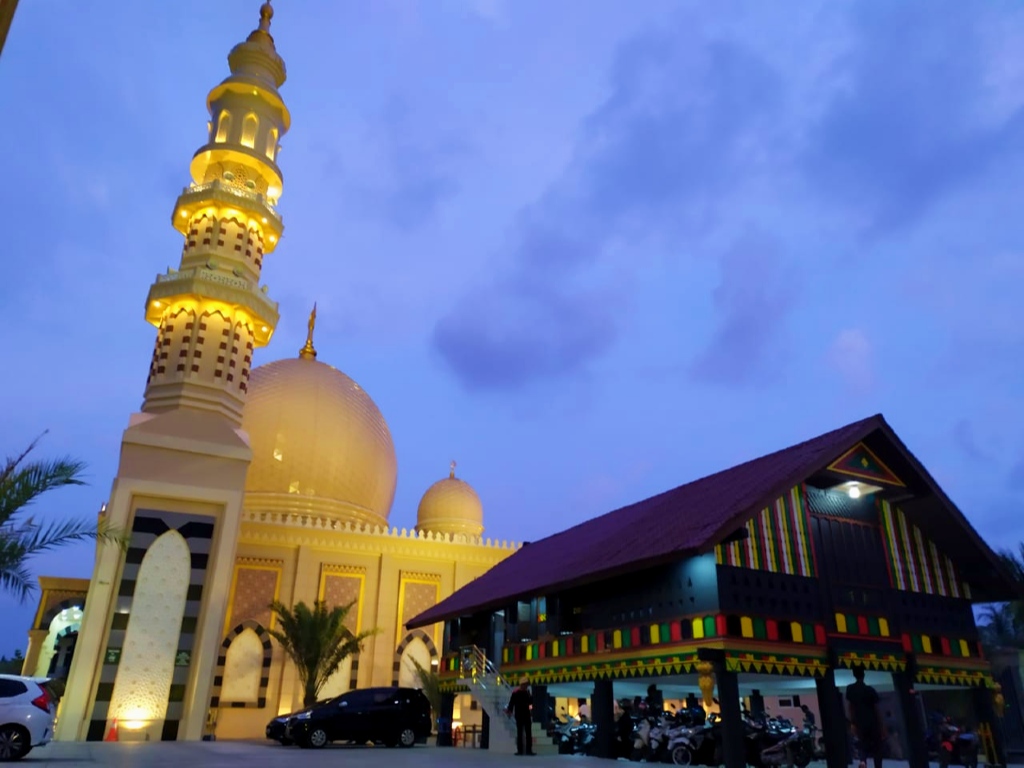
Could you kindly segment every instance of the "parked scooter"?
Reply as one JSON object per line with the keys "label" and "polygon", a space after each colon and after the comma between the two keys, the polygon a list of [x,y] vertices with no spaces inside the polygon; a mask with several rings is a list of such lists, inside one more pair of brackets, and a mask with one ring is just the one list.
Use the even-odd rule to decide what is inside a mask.
{"label": "parked scooter", "polygon": [[939,768],[946,768],[950,765],[960,765],[972,768],[977,765],[978,754],[980,745],[977,736],[968,730],[963,730],[954,723],[950,717],[939,728],[940,740],[938,755]]}

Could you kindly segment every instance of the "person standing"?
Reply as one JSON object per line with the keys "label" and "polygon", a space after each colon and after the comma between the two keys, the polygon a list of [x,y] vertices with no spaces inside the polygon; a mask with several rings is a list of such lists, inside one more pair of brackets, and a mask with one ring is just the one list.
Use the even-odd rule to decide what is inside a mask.
{"label": "person standing", "polygon": [[520,680],[519,687],[513,691],[506,709],[506,714],[514,717],[516,724],[516,734],[517,750],[516,755],[534,755],[532,747],[532,697],[528,685],[528,678],[524,676]]}
{"label": "person standing", "polygon": [[877,691],[864,682],[865,671],[863,667],[858,665],[852,669],[855,682],[847,687],[846,698],[848,705],[848,714],[855,738],[855,756],[859,763],[859,768],[866,768],[868,757],[873,760],[874,768],[882,768],[883,730],[880,713],[878,708],[879,698]]}

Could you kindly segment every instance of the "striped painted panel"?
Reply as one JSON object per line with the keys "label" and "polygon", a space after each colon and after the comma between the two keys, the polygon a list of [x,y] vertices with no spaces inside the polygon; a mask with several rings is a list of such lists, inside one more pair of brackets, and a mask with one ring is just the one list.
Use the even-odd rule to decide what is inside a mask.
{"label": "striped painted panel", "polygon": [[167,706],[161,732],[161,740],[176,740],[180,721],[185,713],[186,689],[197,625],[202,605],[203,589],[215,526],[212,519],[205,516],[144,509],[138,509],[133,520],[128,549],[124,554],[120,586],[106,641],[106,649],[100,669],[99,683],[94,695],[86,741],[101,741],[110,728],[108,717],[125,639],[131,618],[138,575],[149,548],[163,535],[172,529],[178,531],[188,545],[191,567],[184,611],[181,621],[174,669],[167,695]]}
{"label": "striped painted panel", "polygon": [[880,514],[893,587],[903,590],[957,598],[970,598],[969,586],[959,579],[955,566],[950,558],[939,552],[934,543],[927,539],[918,527],[909,522],[902,510],[883,500],[880,504]]}
{"label": "striped painted panel", "polygon": [[769,506],[757,513],[746,525],[748,534],[746,540],[717,545],[715,549],[716,560],[719,565],[727,565],[809,577],[817,576],[808,530],[805,492],[801,486],[796,486]]}

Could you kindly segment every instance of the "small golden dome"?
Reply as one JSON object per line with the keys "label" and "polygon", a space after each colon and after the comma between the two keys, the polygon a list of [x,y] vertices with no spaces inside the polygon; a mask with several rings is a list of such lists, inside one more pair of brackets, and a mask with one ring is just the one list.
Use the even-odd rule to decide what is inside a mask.
{"label": "small golden dome", "polygon": [[397,460],[388,425],[373,400],[357,383],[337,369],[311,358],[283,359],[255,368],[252,372],[241,426],[249,435],[253,458],[247,474],[245,508],[254,511],[302,512],[327,515],[341,520],[386,525],[397,482]]}
{"label": "small golden dome", "polygon": [[425,492],[419,504],[417,518],[417,530],[460,535],[479,536],[483,531],[483,511],[481,502],[476,492],[468,483],[454,476],[455,462],[452,462],[450,476],[435,483]]}

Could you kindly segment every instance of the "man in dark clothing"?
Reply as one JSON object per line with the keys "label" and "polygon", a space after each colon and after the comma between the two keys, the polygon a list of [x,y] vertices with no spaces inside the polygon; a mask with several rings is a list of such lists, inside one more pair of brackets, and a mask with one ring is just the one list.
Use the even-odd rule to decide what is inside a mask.
{"label": "man in dark clothing", "polygon": [[874,768],[882,768],[883,731],[880,714],[878,709],[879,697],[877,691],[872,687],[864,683],[865,668],[856,665],[853,669],[855,682],[847,687],[846,696],[848,707],[848,716],[854,732],[856,748],[856,758],[859,762],[859,768],[866,768],[866,762],[869,757],[873,760]]}
{"label": "man in dark clothing", "polygon": [[506,714],[514,716],[517,728],[517,750],[516,755],[534,755],[532,748],[532,721],[531,717],[532,697],[528,687],[528,678],[522,677],[518,688],[512,693],[506,709]]}
{"label": "man in dark clothing", "polygon": [[649,710],[656,716],[660,716],[664,708],[664,701],[662,693],[658,688],[656,684],[652,683],[647,690],[647,702]]}

